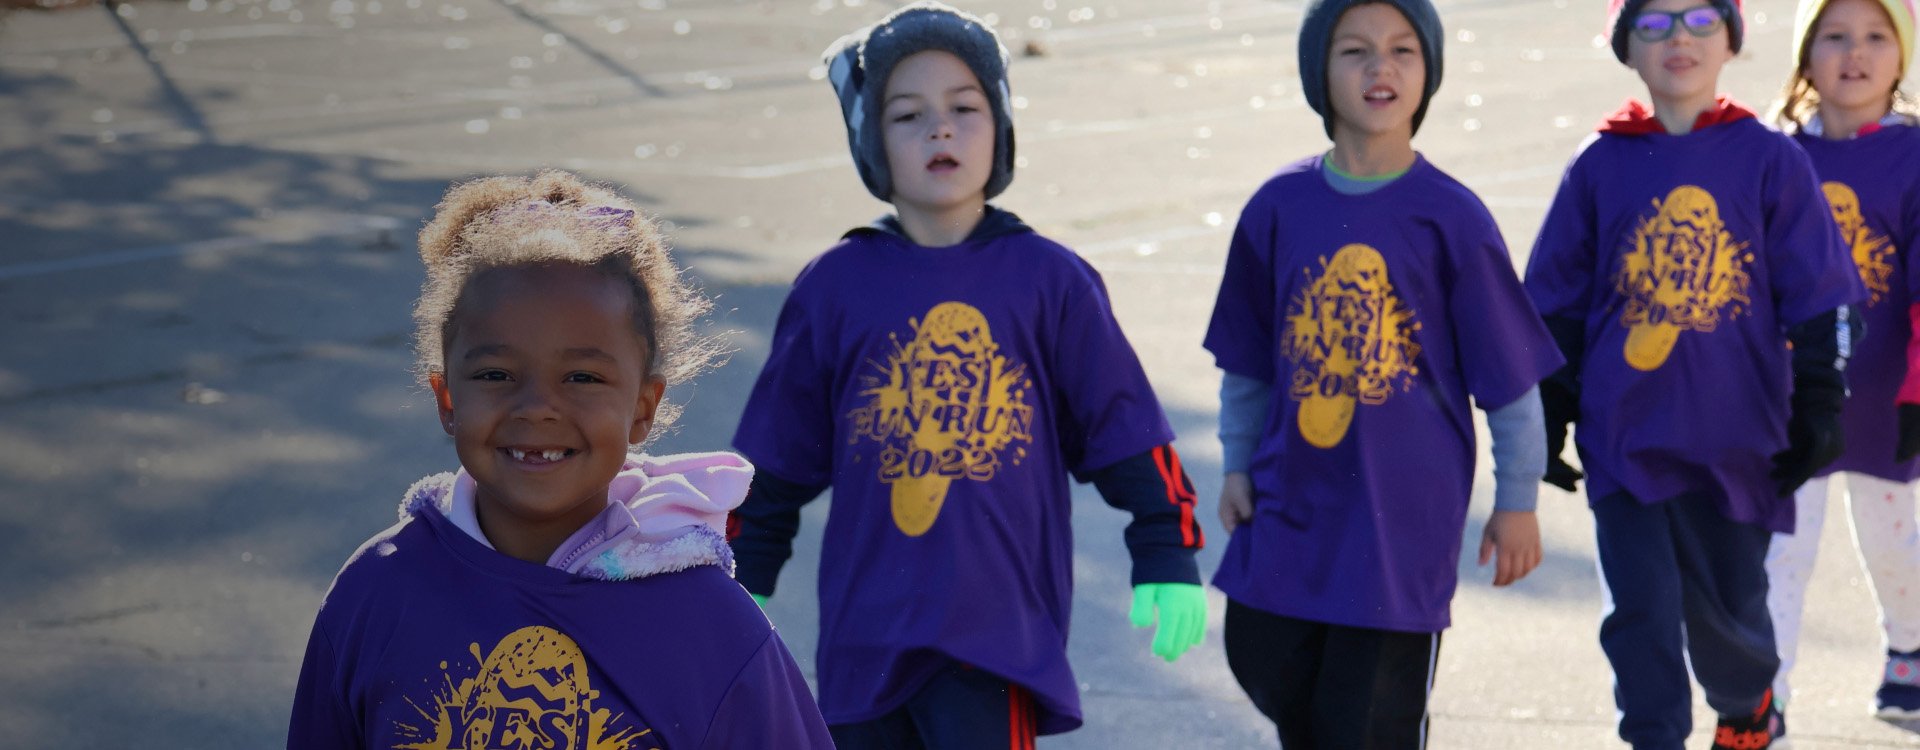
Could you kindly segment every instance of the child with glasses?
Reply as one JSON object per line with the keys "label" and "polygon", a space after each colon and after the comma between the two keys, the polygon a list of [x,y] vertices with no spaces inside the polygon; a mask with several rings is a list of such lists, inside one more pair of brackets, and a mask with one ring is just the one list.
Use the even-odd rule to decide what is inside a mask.
{"label": "child with glasses", "polygon": [[1714,748],[1764,748],[1785,729],[1770,687],[1779,664],[1767,604],[1765,557],[1772,533],[1794,531],[1793,491],[1839,454],[1837,423],[1845,392],[1842,371],[1852,343],[1851,305],[1864,291],[1831,219],[1810,159],[1789,138],[1762,125],[1750,110],[1716,93],[1719,71],[1741,47],[1743,27],[1738,0],[1611,0],[1612,51],[1644,81],[1652,106],[1633,101],[1605,121],[1570,163],[1532,252],[1524,283],[1569,363],[1542,385],[1552,463],[1547,479],[1571,491],[1581,475],[1559,459],[1569,422],[1576,423],[1607,603],[1599,639],[1615,673],[1620,736],[1637,748],[1681,748],[1692,727],[1689,665],[1718,715]]}

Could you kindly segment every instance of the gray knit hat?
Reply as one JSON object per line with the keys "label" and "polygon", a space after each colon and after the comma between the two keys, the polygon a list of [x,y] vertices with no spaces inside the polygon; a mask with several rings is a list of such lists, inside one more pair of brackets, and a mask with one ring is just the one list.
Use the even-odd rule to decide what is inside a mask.
{"label": "gray knit hat", "polygon": [[1376,3],[1392,6],[1406,17],[1419,39],[1426,71],[1426,80],[1420,103],[1412,118],[1413,131],[1417,133],[1429,104],[1441,81],[1444,33],[1437,11],[1429,0],[1312,0],[1301,25],[1298,44],[1298,67],[1302,80],[1303,94],[1313,110],[1321,115],[1326,133],[1331,137],[1333,133],[1333,112],[1328,93],[1328,60],[1333,32],[1339,18],[1354,6]]}
{"label": "gray knit hat", "polygon": [[824,54],[828,76],[838,96],[847,126],[849,145],[859,174],[870,192],[882,201],[891,201],[893,189],[880,126],[885,87],[896,65],[908,56],[931,49],[949,52],[966,64],[984,88],[996,126],[993,162],[985,188],[986,198],[994,198],[1011,183],[1014,163],[1014,142],[1007,75],[1008,53],[990,28],[977,17],[931,0],[905,6],[871,26],[840,38]]}

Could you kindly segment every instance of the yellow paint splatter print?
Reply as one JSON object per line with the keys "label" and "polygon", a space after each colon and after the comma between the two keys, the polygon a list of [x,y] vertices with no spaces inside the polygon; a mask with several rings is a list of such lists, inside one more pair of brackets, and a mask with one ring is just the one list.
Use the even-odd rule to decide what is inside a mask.
{"label": "yellow paint splatter print", "polygon": [[1722,320],[1731,320],[1747,312],[1751,279],[1747,269],[1753,259],[1747,243],[1735,241],[1722,219],[1715,198],[1702,188],[1685,184],[1672,190],[1664,200],[1654,200],[1651,216],[1637,221],[1615,282],[1616,291],[1626,299],[1619,321],[1630,330],[1622,351],[1626,362],[1635,369],[1652,372],[1667,361],[1682,331],[1713,332]]}
{"label": "yellow paint splatter print", "polygon": [[621,727],[621,718],[593,705],[600,694],[591,687],[586,658],[572,639],[552,628],[531,625],[508,634],[482,659],[478,643],[468,646],[478,671],[456,683],[447,661],[440,662],[444,682],[424,705],[413,703],[422,720],[419,724],[395,722],[401,736],[412,741],[394,746],[398,750],[648,750],[656,747],[650,731]]}
{"label": "yellow paint splatter print", "polygon": [[864,404],[848,413],[850,445],[866,438],[882,444],[877,479],[890,485],[892,517],[900,531],[913,538],[926,534],[939,517],[953,480],[989,481],[1007,460],[1017,464],[1025,455],[1023,444],[1031,444],[1034,414],[1029,398],[1034,385],[1024,365],[1009,360],[995,342],[987,320],[978,309],[960,302],[943,302],[933,307],[921,320],[909,320],[913,338],[902,344],[896,336],[885,362],[870,362],[877,374],[862,376]]}
{"label": "yellow paint splatter print", "polygon": [[1332,448],[1346,436],[1359,405],[1382,405],[1397,390],[1411,389],[1421,346],[1415,341],[1421,326],[1410,309],[1398,297],[1389,279],[1385,260],[1376,249],[1360,243],[1341,247],[1330,260],[1322,256],[1319,275],[1308,272],[1309,281],[1291,299],[1282,337],[1282,352],[1295,366],[1290,377],[1289,396],[1300,403],[1297,422],[1302,438],[1315,447]]}
{"label": "yellow paint splatter print", "polygon": [[1868,227],[1857,193],[1846,184],[1836,181],[1823,183],[1823,190],[1830,204],[1833,217],[1849,247],[1863,283],[1869,292],[1868,307],[1877,305],[1890,294],[1894,268],[1895,247],[1888,237],[1874,232]]}

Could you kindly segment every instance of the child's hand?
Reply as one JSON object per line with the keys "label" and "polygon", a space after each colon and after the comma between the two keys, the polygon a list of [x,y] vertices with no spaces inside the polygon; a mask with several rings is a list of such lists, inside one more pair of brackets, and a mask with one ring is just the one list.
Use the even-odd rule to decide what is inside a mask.
{"label": "child's hand", "polygon": [[1158,625],[1152,645],[1152,652],[1170,663],[1201,641],[1205,630],[1206,606],[1204,591],[1200,585],[1183,583],[1143,583],[1135,586],[1130,619],[1135,628],[1144,628],[1154,625],[1157,615]]}
{"label": "child's hand", "polygon": [[1844,435],[1841,429],[1838,411],[1806,406],[1797,398],[1788,423],[1789,446],[1772,457],[1773,467],[1770,477],[1775,480],[1779,497],[1788,497],[1825,467],[1841,456],[1845,449]]}
{"label": "child's hand", "polygon": [[1578,481],[1584,478],[1584,473],[1568,464],[1558,453],[1554,453],[1549,456],[1547,469],[1542,481],[1568,492],[1576,492],[1578,488]]}
{"label": "child's hand", "polygon": [[1225,475],[1220,497],[1219,516],[1225,530],[1230,533],[1240,524],[1251,520],[1253,515],[1251,482],[1249,474],[1242,472],[1232,472]]}
{"label": "child's hand", "polygon": [[1538,566],[1544,557],[1536,514],[1531,511],[1494,511],[1486,524],[1477,562],[1483,567],[1497,554],[1496,571],[1493,586],[1502,587],[1522,579]]}
{"label": "child's hand", "polygon": [[1543,482],[1569,492],[1577,492],[1578,481],[1584,478],[1583,473],[1573,467],[1562,458],[1570,423],[1577,421],[1579,414],[1578,396],[1558,382],[1546,381],[1539,385],[1546,425],[1548,462]]}

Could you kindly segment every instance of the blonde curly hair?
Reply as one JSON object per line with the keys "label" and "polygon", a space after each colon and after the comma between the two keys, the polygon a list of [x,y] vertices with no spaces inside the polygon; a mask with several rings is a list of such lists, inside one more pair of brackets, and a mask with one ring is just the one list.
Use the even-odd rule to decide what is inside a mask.
{"label": "blonde curly hair", "polygon": [[[708,312],[712,303],[684,279],[656,226],[630,202],[609,187],[587,183],[569,172],[549,170],[530,177],[494,176],[453,185],[436,207],[433,219],[418,235],[419,251],[428,275],[414,309],[417,374],[423,383],[445,375],[445,347],[470,280],[478,273],[501,268],[561,264],[590,268],[629,282],[634,294],[634,328],[648,347],[648,376],[671,384],[685,382],[712,364],[721,352],[714,340],[694,334],[693,323]],[[677,405],[662,403],[655,414],[655,425],[670,426],[680,414]]]}

